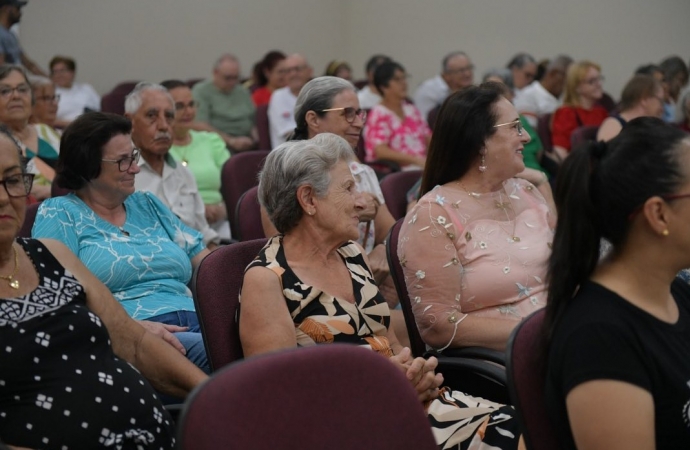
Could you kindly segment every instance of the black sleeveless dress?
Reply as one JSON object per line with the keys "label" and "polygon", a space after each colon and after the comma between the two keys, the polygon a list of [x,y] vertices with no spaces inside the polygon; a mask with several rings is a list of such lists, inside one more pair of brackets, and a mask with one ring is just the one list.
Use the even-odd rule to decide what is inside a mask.
{"label": "black sleeveless dress", "polygon": [[7,444],[32,448],[81,449],[105,448],[122,449],[168,449],[174,446],[173,422],[152,388],[136,369],[113,353],[108,332],[98,316],[86,307],[84,289],[70,272],[66,271],[42,243],[31,239],[17,239],[32,261],[39,276],[39,285],[34,291],[22,297],[0,300],[0,439]]}

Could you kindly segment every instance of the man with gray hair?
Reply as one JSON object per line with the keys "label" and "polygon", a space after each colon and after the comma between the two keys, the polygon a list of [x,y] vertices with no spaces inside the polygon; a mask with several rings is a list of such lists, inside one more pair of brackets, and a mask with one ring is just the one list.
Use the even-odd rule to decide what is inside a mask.
{"label": "man with gray hair", "polygon": [[427,80],[420,84],[413,97],[415,105],[421,113],[423,118],[426,120],[430,111],[441,104],[446,98],[450,94],[473,84],[474,78],[474,67],[469,57],[463,51],[457,51],[448,54],[443,58],[441,74]]}
{"label": "man with gray hair", "polygon": [[200,131],[216,132],[223,138],[227,147],[234,151],[239,152],[255,148],[258,141],[258,135],[255,125],[255,107],[248,90],[239,83],[240,71],[239,62],[235,56],[230,54],[223,54],[214,65],[212,78],[198,83],[192,88],[192,94],[198,105],[195,122],[190,128]]}
{"label": "man with gray hair", "polygon": [[516,95],[523,89],[535,80],[537,73],[537,64],[534,58],[530,55],[526,53],[518,53],[510,60],[506,67],[511,71],[514,85],[514,90]]}
{"label": "man with gray hair", "polygon": [[533,127],[537,127],[538,116],[549,113],[553,113],[561,104],[560,96],[563,92],[568,68],[573,61],[568,55],[559,55],[551,60],[547,67],[546,71],[541,79],[532,83],[520,91],[514,100],[514,104],[519,113],[525,116],[528,121]]}
{"label": "man with gray hair", "polygon": [[304,56],[297,54],[292,54],[287,57],[285,61],[285,70],[287,73],[287,86],[276,90],[271,96],[268,108],[268,115],[270,130],[271,147],[274,148],[286,141],[288,136],[292,133],[295,127],[294,112],[297,98],[302,88],[312,77],[313,72],[311,67]]}
{"label": "man with gray hair", "polygon": [[159,84],[140,82],[125,99],[125,114],[132,122],[132,141],[141,154],[139,166],[141,170],[135,178],[135,189],[151,192],[178,216],[183,223],[201,232],[206,245],[212,250],[221,240],[217,233],[209,227],[205,217],[204,203],[199,193],[195,179],[188,169],[175,161],[169,153],[172,142],[172,126],[175,117],[174,102],[167,90]]}

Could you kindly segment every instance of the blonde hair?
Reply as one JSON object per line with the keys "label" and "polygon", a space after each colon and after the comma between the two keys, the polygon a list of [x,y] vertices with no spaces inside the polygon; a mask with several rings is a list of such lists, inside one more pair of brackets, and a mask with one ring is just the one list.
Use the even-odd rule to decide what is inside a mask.
{"label": "blonde hair", "polygon": [[580,84],[585,78],[587,73],[590,68],[594,68],[601,73],[601,66],[587,59],[571,64],[567,72],[565,87],[565,93],[563,103],[566,106],[581,106],[580,97],[577,90]]}

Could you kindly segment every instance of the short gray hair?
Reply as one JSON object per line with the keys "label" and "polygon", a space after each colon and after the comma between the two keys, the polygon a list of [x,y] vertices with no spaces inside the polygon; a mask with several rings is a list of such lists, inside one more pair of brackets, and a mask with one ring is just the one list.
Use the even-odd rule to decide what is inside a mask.
{"label": "short gray hair", "polygon": [[214,64],[213,69],[216,70],[223,62],[228,61],[234,62],[239,65],[239,61],[237,57],[235,55],[228,53],[222,55],[218,58]]}
{"label": "short gray hair", "polygon": [[342,92],[348,90],[355,92],[355,88],[353,84],[348,81],[338,77],[330,76],[321,76],[313,79],[303,86],[297,98],[294,110],[294,117],[296,125],[295,132],[292,139],[308,139],[308,129],[306,121],[306,115],[309,110],[313,111],[319,116],[324,116],[323,110],[332,107],[333,98]]}
{"label": "short gray hair", "polygon": [[537,65],[536,61],[530,54],[524,53],[519,53],[514,55],[512,59],[507,64],[506,68],[511,69],[515,67],[518,68],[522,68],[526,65],[531,63]]}
{"label": "short gray hair", "polygon": [[573,59],[570,56],[561,54],[552,59],[549,63],[547,67],[547,72],[555,70],[563,71],[564,73],[567,72],[568,67],[573,63]]}
{"label": "short gray hair", "polygon": [[124,109],[126,114],[135,114],[140,109],[143,102],[142,97],[144,92],[151,91],[156,91],[165,93],[165,94],[174,106],[174,101],[168,90],[163,86],[159,84],[144,81],[138,83],[130,93],[126,96],[125,100]]}
{"label": "short gray hair", "polygon": [[444,56],[443,60],[442,61],[442,73],[446,73],[449,71],[449,67],[448,67],[450,60],[456,58],[454,57],[462,56],[468,59],[469,60],[468,56],[465,52],[461,51],[454,51]]}
{"label": "short gray hair", "polygon": [[31,87],[34,91],[43,86],[50,86],[54,85],[53,81],[50,79],[46,77],[40,76],[32,76],[31,78],[30,76],[30,81]]}
{"label": "short gray hair", "polygon": [[322,133],[309,140],[289,141],[272,150],[267,157],[263,169],[259,175],[258,199],[260,203],[265,209],[275,228],[281,233],[285,233],[296,227],[303,215],[303,211],[298,201],[296,193],[299,186],[310,185],[318,198],[327,195],[331,180],[329,171],[339,162],[352,160],[354,153],[346,140],[332,133]]}
{"label": "short gray hair", "polygon": [[514,90],[514,82],[513,78],[512,73],[510,69],[504,68],[492,68],[485,72],[482,78],[482,82],[486,82],[490,77],[497,77],[501,79],[503,83],[511,90]]}

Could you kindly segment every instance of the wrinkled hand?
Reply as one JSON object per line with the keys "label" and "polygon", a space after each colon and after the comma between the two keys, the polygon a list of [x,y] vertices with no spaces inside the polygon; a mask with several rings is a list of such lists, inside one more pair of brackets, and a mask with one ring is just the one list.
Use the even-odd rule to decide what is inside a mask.
{"label": "wrinkled hand", "polygon": [[209,204],[205,205],[205,215],[206,219],[209,224],[213,224],[219,221],[227,218],[226,208],[224,203],[222,202],[217,204]]}
{"label": "wrinkled hand", "polygon": [[363,200],[365,204],[365,208],[359,212],[359,218],[360,222],[367,222],[375,219],[380,204],[376,196],[369,192],[360,192],[359,194]]}
{"label": "wrinkled hand", "polygon": [[399,354],[389,358],[406,376],[416,390],[419,399],[421,403],[437,398],[439,394],[439,388],[443,382],[443,378],[442,374],[435,374],[434,371],[437,366],[438,362],[434,356],[426,360],[423,358],[412,358],[410,348],[404,347]]}
{"label": "wrinkled hand", "polygon": [[374,247],[368,255],[370,266],[372,270],[376,284],[378,285],[382,283],[390,273],[390,269],[388,263],[385,245],[379,244]]}
{"label": "wrinkled hand", "polygon": [[545,173],[535,169],[529,168],[525,168],[523,171],[515,175],[515,178],[521,178],[531,183],[536,187],[539,187],[543,183],[548,181],[548,178]]}
{"label": "wrinkled hand", "polygon": [[185,331],[189,328],[143,320],[136,321],[149,332],[161,338],[179,351],[184,355],[186,355],[186,350],[179,340],[174,336],[173,332],[180,332]]}

